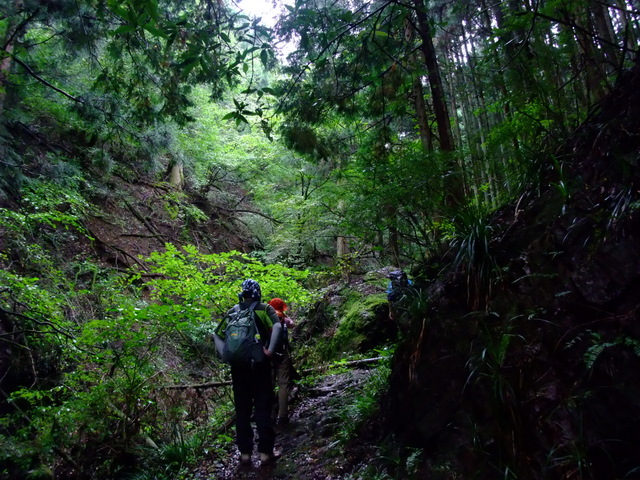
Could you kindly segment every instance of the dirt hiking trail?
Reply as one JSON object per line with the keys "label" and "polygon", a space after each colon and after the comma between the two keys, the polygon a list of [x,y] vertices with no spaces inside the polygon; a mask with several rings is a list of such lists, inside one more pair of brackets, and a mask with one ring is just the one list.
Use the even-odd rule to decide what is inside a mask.
{"label": "dirt hiking trail", "polygon": [[364,369],[358,369],[322,377],[309,386],[296,386],[290,406],[291,413],[289,425],[276,426],[276,450],[281,452],[281,457],[269,464],[261,466],[258,454],[254,452],[251,465],[241,465],[239,461],[239,453],[233,444],[226,458],[212,458],[202,463],[195,473],[194,478],[212,480],[261,479],[318,480],[336,480],[343,479],[345,474],[344,469],[347,463],[344,452],[343,443],[340,439],[341,430],[345,423],[344,408],[366,382],[372,371]]}

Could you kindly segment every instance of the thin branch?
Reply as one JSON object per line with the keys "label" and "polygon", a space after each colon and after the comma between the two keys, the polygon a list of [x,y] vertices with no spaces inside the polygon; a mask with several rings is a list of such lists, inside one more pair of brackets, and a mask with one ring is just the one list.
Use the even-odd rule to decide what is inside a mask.
{"label": "thin branch", "polygon": [[76,97],[65,91],[55,86],[32,70],[31,67],[14,55],[10,57],[17,63],[23,67],[28,74],[41,83],[77,103],[90,106],[94,108],[113,120],[114,124],[120,129],[126,132],[130,135],[136,138],[139,136],[119,123],[113,114],[98,106],[90,104],[80,98]]}
{"label": "thin branch", "polygon": [[169,389],[178,390],[195,389],[199,389],[216,388],[222,386],[227,386],[232,384],[232,380],[227,380],[229,381],[211,382],[200,384],[178,385],[169,385],[162,388]]}
{"label": "thin branch", "polygon": [[9,310],[4,309],[0,307],[0,311],[6,314],[14,316],[26,320],[31,321],[39,325],[45,325],[49,327],[56,333],[62,335],[67,338],[71,340],[75,340],[75,337],[69,333],[65,332],[52,322],[48,320],[38,320],[32,317],[16,312]]}
{"label": "thin branch", "polygon": [[46,80],[41,77],[36,73],[25,63],[17,57],[12,55],[12,59],[26,70],[27,73],[41,83],[77,103],[86,104],[82,99],[77,98],[63,90],[55,86]]}
{"label": "thin branch", "polygon": [[[518,14],[520,15],[526,15],[532,13],[536,16],[552,22],[556,22],[574,29],[579,32],[584,33],[588,35],[602,43],[616,48],[620,50],[627,49],[618,44],[610,41],[601,37],[594,32],[587,29],[578,25],[574,22],[570,22],[566,20],[561,19],[552,17],[541,13],[537,9],[532,12],[526,12]],[[634,53],[638,53],[640,50],[636,49],[629,49]]]}
{"label": "thin branch", "polygon": [[269,220],[277,224],[282,224],[283,222],[263,213],[257,211],[241,209],[229,209],[222,207],[218,207],[218,208],[227,212],[238,213],[248,213],[257,215]]}
{"label": "thin branch", "polygon": [[3,46],[3,50],[7,50],[8,46],[12,44],[17,34],[32,20],[36,17],[40,10],[38,7],[30,16],[25,19],[19,24],[8,38]]}
{"label": "thin branch", "polygon": [[142,223],[143,223],[152,234],[156,236],[161,245],[165,245],[161,238],[166,238],[166,236],[162,235],[155,227],[152,223],[145,218],[130,202],[125,200],[125,204],[134,216]]}
{"label": "thin branch", "polygon": [[374,357],[370,358],[343,362],[338,362],[331,364],[323,365],[316,367],[304,370],[299,373],[304,374],[312,373],[318,371],[323,371],[327,370],[332,367],[354,367],[367,364],[376,363],[387,358],[388,357]]}

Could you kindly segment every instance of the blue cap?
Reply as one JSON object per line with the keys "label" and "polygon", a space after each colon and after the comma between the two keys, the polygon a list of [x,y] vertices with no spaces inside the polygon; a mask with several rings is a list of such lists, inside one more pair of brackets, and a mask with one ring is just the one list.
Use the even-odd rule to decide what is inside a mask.
{"label": "blue cap", "polygon": [[248,279],[242,282],[242,290],[241,294],[243,298],[260,299],[261,297],[261,289],[259,284],[256,280]]}

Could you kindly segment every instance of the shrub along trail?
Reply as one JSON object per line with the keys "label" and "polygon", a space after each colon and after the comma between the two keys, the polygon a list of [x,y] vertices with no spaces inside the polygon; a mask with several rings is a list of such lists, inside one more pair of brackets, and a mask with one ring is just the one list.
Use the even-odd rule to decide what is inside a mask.
{"label": "shrub along trail", "polygon": [[219,459],[211,459],[202,463],[194,474],[195,478],[223,480],[244,479],[335,480],[344,478],[344,468],[352,463],[345,458],[343,441],[348,428],[354,425],[347,413],[372,371],[361,369],[320,377],[311,385],[297,387],[291,407],[290,424],[277,427],[276,449],[283,454],[278,460],[266,466],[261,466],[258,454],[254,452],[251,466],[240,466],[239,461],[239,454],[234,446],[222,463]]}

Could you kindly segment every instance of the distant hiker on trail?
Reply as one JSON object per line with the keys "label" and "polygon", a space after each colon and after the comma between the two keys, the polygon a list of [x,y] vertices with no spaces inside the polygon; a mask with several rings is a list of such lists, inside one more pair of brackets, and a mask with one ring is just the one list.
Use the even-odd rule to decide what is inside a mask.
{"label": "distant hiker on trail", "polygon": [[240,302],[231,309],[217,327],[214,336],[216,347],[224,362],[230,364],[236,416],[236,440],[240,455],[241,464],[247,465],[251,463],[254,437],[251,421],[252,412],[255,412],[255,419],[258,435],[258,451],[263,465],[278,457],[274,452],[275,436],[271,414],[273,398],[272,365],[272,358],[281,341],[282,325],[273,307],[261,302],[261,289],[258,282],[248,278],[242,284],[242,290],[238,295]]}
{"label": "distant hiker on trail", "polygon": [[389,318],[393,321],[401,321],[401,317],[406,313],[407,302],[410,292],[412,281],[408,279],[406,272],[400,270],[396,270],[389,273],[388,277],[390,280],[386,291],[389,304]]}
{"label": "distant hiker on trail", "polygon": [[293,366],[290,351],[290,347],[288,335],[288,330],[294,327],[294,321],[285,313],[288,308],[287,304],[280,298],[275,298],[268,302],[275,310],[283,327],[283,340],[280,348],[274,357],[274,364],[275,382],[278,387],[278,400],[276,422],[279,425],[284,425],[289,423],[288,398],[291,390],[294,377],[296,373]]}

